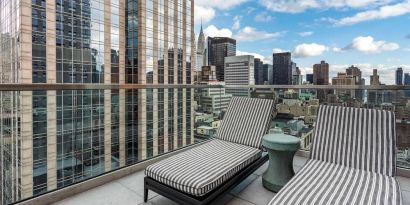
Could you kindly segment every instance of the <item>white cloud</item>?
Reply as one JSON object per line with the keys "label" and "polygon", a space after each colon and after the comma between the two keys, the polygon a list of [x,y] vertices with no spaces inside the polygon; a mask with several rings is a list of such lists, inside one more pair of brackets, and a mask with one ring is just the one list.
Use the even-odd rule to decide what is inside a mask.
{"label": "white cloud", "polygon": [[264,6],[268,9],[275,12],[276,12],[297,13],[302,12],[309,8],[315,8],[319,7],[319,6],[316,1],[317,0],[274,0],[276,1],[268,0],[259,0],[259,3]]}
{"label": "white cloud", "polygon": [[232,27],[233,30],[237,30],[240,29],[240,22],[242,18],[242,16],[235,16],[233,20],[234,20],[234,23]]}
{"label": "white cloud", "polygon": [[343,50],[348,50],[352,49],[365,53],[379,53],[383,51],[391,51],[399,49],[400,47],[397,43],[393,43],[382,41],[375,41],[373,37],[371,36],[363,37],[365,36],[360,36],[354,39],[353,39],[352,43]]}
{"label": "white cloud", "polygon": [[206,36],[215,37],[227,37],[231,38],[232,36],[232,32],[231,30],[227,28],[223,28],[219,29],[215,26],[213,25],[211,25],[204,29],[204,33]]}
{"label": "white cloud", "polygon": [[291,52],[289,50],[285,50],[280,48],[275,48],[271,51],[274,53],[278,53]]}
{"label": "white cloud", "polygon": [[239,5],[247,1],[249,0],[246,0],[208,0],[196,0],[195,3],[195,4],[199,6],[215,8],[223,10],[227,10]]}
{"label": "white cloud", "polygon": [[293,53],[294,54],[296,58],[301,58],[314,56],[318,56],[323,54],[328,49],[326,46],[314,43],[310,43],[312,44],[303,44],[297,45]]}
{"label": "white cloud", "polygon": [[334,52],[341,53],[339,52],[343,52],[345,51],[341,48],[337,47],[333,47],[332,50]]}
{"label": "white cloud", "polygon": [[313,73],[313,68],[311,67],[303,67],[299,66],[300,72],[301,70],[301,75],[306,76],[306,74]]}
{"label": "white cloud", "polygon": [[297,34],[302,37],[310,36],[314,34],[314,32],[310,31],[306,31],[308,32],[301,32]]}
{"label": "white cloud", "polygon": [[259,0],[259,3],[264,6],[268,9],[275,12],[296,13],[303,12],[309,9],[317,9],[338,8],[365,8],[367,7],[385,5],[392,1],[390,0],[274,0],[276,1],[270,0]]}
{"label": "white cloud", "polygon": [[375,6],[385,5],[391,2],[393,0],[326,0],[325,2],[324,0],[324,5],[326,5],[328,7],[341,8],[345,7],[356,8],[361,8]]}
{"label": "white cloud", "polygon": [[265,63],[268,63],[267,58],[260,54],[251,52],[241,51],[237,50],[236,52],[237,56],[244,55],[251,55],[255,57],[256,58],[258,58]]}
{"label": "white cloud", "polygon": [[404,1],[404,2],[392,5],[389,5],[383,6],[377,9],[360,12],[354,15],[355,16],[346,17],[341,19],[336,22],[336,25],[350,25],[355,24],[361,22],[387,18],[399,16],[410,13],[410,0],[409,0]]}
{"label": "white cloud", "polygon": [[[195,23],[200,23],[202,19],[203,23],[206,23],[210,21],[214,18],[216,14],[216,10],[223,10],[225,11],[233,8],[249,0],[222,0],[224,1],[216,0],[198,0],[196,1],[195,2]],[[224,12],[225,16],[226,15],[230,13]]]}
{"label": "white cloud", "polygon": [[252,13],[257,9],[253,7],[248,7],[247,9],[247,13],[248,15]]}
{"label": "white cloud", "polygon": [[196,5],[195,6],[195,23],[201,23],[201,20],[204,23],[206,23],[212,20],[215,16],[215,10],[213,8],[209,7],[204,7]]}
{"label": "white cloud", "polygon": [[285,33],[283,32],[278,32],[268,33],[270,32],[256,30],[255,28],[247,26],[240,30],[234,37],[239,41],[246,41],[250,42],[253,41],[271,39],[276,38],[281,36]]}
{"label": "white cloud", "polygon": [[269,15],[268,14],[267,12],[263,12],[259,14],[254,17],[254,20],[258,22],[269,22],[273,20],[273,17]]}

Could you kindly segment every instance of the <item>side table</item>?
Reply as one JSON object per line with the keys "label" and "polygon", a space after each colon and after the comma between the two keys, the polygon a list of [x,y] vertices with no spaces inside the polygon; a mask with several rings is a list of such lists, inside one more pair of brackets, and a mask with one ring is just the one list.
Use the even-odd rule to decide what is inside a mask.
{"label": "side table", "polygon": [[300,147],[300,140],[299,138],[281,133],[274,133],[272,134],[268,134],[263,137],[262,144],[267,150],[269,155],[269,166],[263,175],[262,178],[263,185],[265,188],[274,192],[278,192],[294,175],[293,164],[293,158],[296,152]]}

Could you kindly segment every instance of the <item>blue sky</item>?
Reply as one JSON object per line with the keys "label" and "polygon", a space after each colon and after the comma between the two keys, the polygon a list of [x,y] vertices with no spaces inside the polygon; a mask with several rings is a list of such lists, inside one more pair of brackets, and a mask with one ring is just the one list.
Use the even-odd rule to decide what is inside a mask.
{"label": "blue sky", "polygon": [[195,33],[199,33],[201,18],[205,30],[205,34],[211,36],[226,36],[236,38],[238,54],[253,54],[271,64],[272,53],[280,51],[291,51],[295,61],[304,73],[311,73],[313,64],[325,60],[331,64],[331,76],[335,76],[337,72],[342,72],[350,65],[357,65],[362,71],[367,84],[373,68],[378,68],[382,83],[394,84],[394,72],[397,67],[403,67],[405,72],[410,72],[410,0],[221,0],[195,0]]}

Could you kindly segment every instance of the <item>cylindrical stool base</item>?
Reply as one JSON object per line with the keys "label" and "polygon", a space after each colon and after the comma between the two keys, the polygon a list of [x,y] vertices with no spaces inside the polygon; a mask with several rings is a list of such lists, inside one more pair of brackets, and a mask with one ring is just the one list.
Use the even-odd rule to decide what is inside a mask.
{"label": "cylindrical stool base", "polygon": [[268,150],[269,156],[270,157],[269,162],[269,166],[265,173],[262,175],[263,183],[264,187],[273,192],[277,192],[294,176],[293,165],[293,159],[295,152],[293,151],[282,151]]}

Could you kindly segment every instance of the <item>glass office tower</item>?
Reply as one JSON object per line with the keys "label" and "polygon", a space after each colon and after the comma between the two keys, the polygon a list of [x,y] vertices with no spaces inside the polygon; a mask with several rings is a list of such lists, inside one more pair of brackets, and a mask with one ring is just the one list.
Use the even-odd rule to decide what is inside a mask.
{"label": "glass office tower", "polygon": [[[184,146],[193,143],[193,92],[186,88],[164,88],[166,89],[74,90],[62,90],[7,92],[0,92],[0,109],[1,199],[2,204],[9,203],[63,187],[106,172],[135,163]],[[96,84],[101,85],[122,84],[192,84],[192,76],[194,43],[193,26],[193,1],[189,0],[57,0],[53,1],[39,0],[0,0],[0,83],[53,84]]]}

